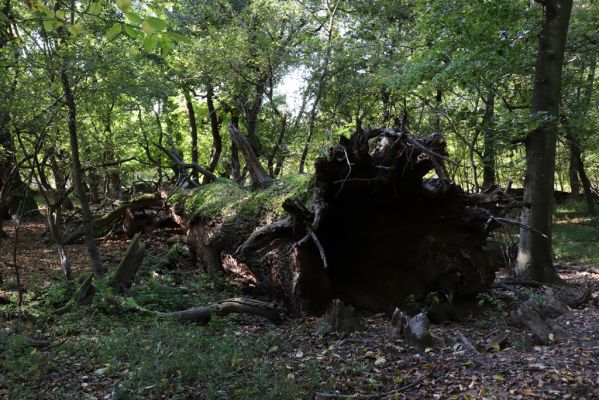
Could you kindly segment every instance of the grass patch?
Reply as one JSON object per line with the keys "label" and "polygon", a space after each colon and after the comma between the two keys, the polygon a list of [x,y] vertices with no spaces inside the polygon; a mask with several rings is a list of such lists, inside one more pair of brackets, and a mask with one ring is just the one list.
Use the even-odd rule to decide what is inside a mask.
{"label": "grass patch", "polygon": [[578,201],[571,201],[557,205],[554,215],[553,238],[553,248],[556,260],[565,263],[590,264],[599,264],[599,220],[597,216],[590,216],[586,215],[586,206],[584,202]]}

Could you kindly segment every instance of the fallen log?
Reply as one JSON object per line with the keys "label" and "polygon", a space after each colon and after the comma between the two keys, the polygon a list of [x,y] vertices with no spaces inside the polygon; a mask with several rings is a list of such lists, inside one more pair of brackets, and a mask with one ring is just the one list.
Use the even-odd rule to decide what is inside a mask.
{"label": "fallen log", "polygon": [[[94,227],[99,234],[110,228],[113,224],[122,219],[127,212],[132,212],[148,208],[162,206],[163,204],[163,200],[160,195],[152,194],[146,194],[118,205],[117,207],[103,215],[94,217]],[[79,239],[84,236],[84,232],[83,228],[79,228],[65,235],[64,244],[69,244]]]}
{"label": "fallen log", "polygon": [[281,318],[279,310],[275,304],[246,298],[231,298],[214,303],[207,306],[190,308],[185,310],[172,312],[161,312],[148,310],[138,306],[137,309],[142,312],[163,318],[172,318],[183,321],[203,324],[207,324],[213,315],[224,316],[233,313],[249,314],[254,315],[261,316],[276,324],[281,323]]}
{"label": "fallen log", "polygon": [[249,192],[222,180],[186,193],[178,201],[186,204],[189,224],[188,242],[207,271],[230,273],[248,289],[277,298],[294,311],[322,312],[336,298],[359,309],[390,311],[396,306],[403,306],[409,298],[422,298],[432,291],[449,300],[474,296],[492,285],[499,260],[494,259],[495,250],[487,243],[489,212],[483,209],[488,199],[480,195],[472,196],[447,180],[426,177],[429,172],[439,169],[446,155],[444,140],[439,134],[417,139],[403,131],[381,129],[355,133],[349,138],[341,137],[338,145],[330,150],[328,156],[316,159],[314,175],[307,186],[297,191],[277,182],[263,190]]}

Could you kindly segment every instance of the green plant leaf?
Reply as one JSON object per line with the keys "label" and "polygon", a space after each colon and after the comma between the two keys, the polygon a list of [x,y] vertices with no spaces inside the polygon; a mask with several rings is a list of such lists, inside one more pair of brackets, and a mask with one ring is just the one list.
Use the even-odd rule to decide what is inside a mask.
{"label": "green plant leaf", "polygon": [[156,31],[161,31],[165,30],[167,26],[167,22],[159,18],[153,17],[147,17],[144,22],[146,22]]}
{"label": "green plant leaf", "polygon": [[122,25],[119,23],[114,23],[111,27],[106,33],[108,40],[111,40],[115,38],[120,33],[122,29]]}
{"label": "green plant leaf", "polygon": [[130,8],[131,4],[131,0],[115,0],[116,3],[118,8],[122,11],[124,12],[128,10]]}
{"label": "green plant leaf", "polygon": [[68,29],[70,33],[73,37],[77,37],[78,36],[84,32],[84,30],[80,24],[73,24],[68,27]]}
{"label": "green plant leaf", "polygon": [[167,37],[163,37],[161,44],[162,55],[165,56],[169,54],[172,50],[174,46],[174,45],[171,39]]}
{"label": "green plant leaf", "polygon": [[144,39],[143,44],[144,48],[147,52],[151,52],[154,51],[158,44],[159,39],[157,35],[153,34],[149,35],[147,35]]}
{"label": "green plant leaf", "polygon": [[142,31],[131,26],[125,25],[123,26],[124,30],[126,34],[130,37],[134,39],[138,39],[140,40],[144,38],[144,35]]}
{"label": "green plant leaf", "polygon": [[55,19],[54,19],[47,18],[43,20],[43,25],[45,30],[46,29],[48,31],[52,31],[56,29],[59,25],[58,21]]}
{"label": "green plant leaf", "polygon": [[181,34],[172,32],[168,32],[167,35],[173,40],[182,42],[186,43],[190,42],[190,39],[188,37]]}
{"label": "green plant leaf", "polygon": [[125,15],[125,19],[128,23],[136,25],[138,25],[142,23],[142,18],[138,15],[132,12],[125,12],[124,15]]}
{"label": "green plant leaf", "polygon": [[100,14],[100,13],[102,10],[102,4],[99,2],[94,2],[90,4],[88,11],[89,14],[96,15]]}
{"label": "green plant leaf", "polygon": [[149,35],[155,32],[155,30],[152,26],[148,21],[144,20],[141,25],[142,25],[142,29],[145,34],[148,35]]}

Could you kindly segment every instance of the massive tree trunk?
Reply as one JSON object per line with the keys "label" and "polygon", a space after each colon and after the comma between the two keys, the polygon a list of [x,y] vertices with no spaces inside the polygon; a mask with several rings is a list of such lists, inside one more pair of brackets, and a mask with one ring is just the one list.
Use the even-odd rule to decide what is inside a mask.
{"label": "massive tree trunk", "polygon": [[[289,217],[273,221],[271,200],[262,208],[251,204],[268,197],[264,191],[250,194],[228,194],[234,204],[248,207],[232,215],[229,210],[224,218],[197,217],[192,221],[188,239],[200,262],[210,271],[225,271],[232,274],[249,289],[281,299],[290,309],[321,312],[334,297],[363,309],[387,311],[433,292],[450,301],[472,296],[492,284],[496,267],[486,242],[489,214],[476,207],[480,198],[465,193],[458,187],[443,180],[422,178],[440,161],[434,159],[446,152],[440,134],[418,140],[405,133],[388,129],[356,133],[349,139],[342,137],[339,145],[332,149],[327,157],[318,159],[309,189],[300,189],[286,196],[287,184],[274,184],[266,190],[272,193],[290,197],[282,203]],[[229,184],[214,191],[218,193],[231,191]],[[211,199],[209,192],[202,197]]]}
{"label": "massive tree trunk", "polygon": [[68,65],[67,60],[63,58],[61,65],[60,77],[68,111],[68,122],[71,150],[73,181],[77,194],[80,200],[83,226],[85,234],[85,241],[90,258],[92,270],[97,277],[105,274],[106,270],[100,259],[95,240],[96,238],[92,214],[89,205],[89,200],[84,185],[82,170],[80,159],[77,129],[77,118],[76,105],[70,84],[68,73]]}
{"label": "massive tree trunk", "polygon": [[518,274],[540,281],[553,281],[559,279],[553,267],[552,256],[551,231],[557,128],[561,87],[561,77],[566,39],[573,0],[549,0],[541,2],[545,6],[537,58],[531,115],[538,120],[539,126],[529,134],[525,141],[526,151],[526,170],[524,200],[525,206],[522,212],[522,223],[528,227],[521,227],[516,269]]}
{"label": "massive tree trunk", "polygon": [[[20,169],[17,161],[14,142],[10,127],[10,106],[17,84],[17,71],[11,71],[11,67],[2,65],[0,69],[0,96],[2,100],[0,107],[0,234],[4,216],[14,215],[22,202],[22,214],[27,217],[37,214],[37,205],[29,188],[23,181],[20,174]],[[0,20],[0,52],[8,56],[12,54],[15,64],[20,56],[18,47],[15,46],[13,25],[13,17],[10,0],[4,0],[0,6],[0,13],[5,17]]]}

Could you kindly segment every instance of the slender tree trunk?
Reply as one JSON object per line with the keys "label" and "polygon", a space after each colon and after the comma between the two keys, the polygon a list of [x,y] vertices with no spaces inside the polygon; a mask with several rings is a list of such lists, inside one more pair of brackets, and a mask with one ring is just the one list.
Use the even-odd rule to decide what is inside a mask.
{"label": "slender tree trunk", "polygon": [[[222,139],[220,133],[220,127],[221,121],[218,116],[214,103],[214,90],[212,84],[208,84],[206,99],[210,122],[213,141],[213,145],[211,157],[207,169],[212,172],[216,170],[222,151]],[[204,177],[204,183],[208,183],[209,181],[207,177]]]}
{"label": "slender tree trunk", "polygon": [[268,167],[269,173],[272,178],[276,178],[274,167],[274,163],[275,159],[279,153],[282,149],[283,142],[287,128],[287,115],[284,115],[282,119],[281,126],[277,140],[268,159],[267,163]]}
{"label": "slender tree trunk", "polygon": [[93,273],[97,276],[105,275],[106,270],[100,259],[95,240],[95,231],[93,223],[93,217],[89,205],[89,200],[84,185],[81,166],[77,130],[77,116],[76,105],[68,76],[68,65],[67,60],[62,58],[60,76],[66,104],[68,108],[68,122],[71,150],[73,181],[76,190],[81,203],[83,226],[85,233],[85,241],[90,258]]}
{"label": "slender tree trunk", "polygon": [[329,68],[333,47],[334,21],[341,0],[335,0],[335,4],[332,4],[327,0],[326,3],[328,14],[327,39],[327,45],[318,81],[318,85],[316,91],[316,95],[313,101],[312,107],[309,115],[308,134],[304,145],[299,164],[299,173],[304,173],[305,163],[308,155],[309,147],[313,137],[315,128],[315,124],[318,111],[318,105],[324,92],[326,80],[328,76]]}
{"label": "slender tree trunk", "polygon": [[482,160],[483,162],[483,190],[496,184],[496,176],[495,165],[496,155],[495,142],[494,119],[495,91],[493,83],[492,82],[489,86],[486,100],[484,101],[485,105],[485,111],[482,122],[483,128],[483,137],[484,151]]}
{"label": "slender tree trunk", "polygon": [[[584,167],[584,163],[582,155],[582,148],[576,136],[569,126],[568,119],[564,117],[562,120],[562,124],[565,131],[565,135],[570,152],[569,168],[574,168],[574,171],[569,171],[570,174],[574,173],[582,186],[584,197],[587,204],[587,211],[590,216],[595,214],[594,200],[590,181],[587,175]],[[569,179],[572,183],[572,178]]]}
{"label": "slender tree trunk", "polygon": [[[198,153],[198,139],[197,124],[196,117],[190,92],[188,88],[183,88],[183,91],[187,109],[191,135],[191,155],[192,163],[199,164]],[[196,170],[192,170],[191,175],[194,182],[198,182],[198,173]]]}
{"label": "slender tree trunk", "polygon": [[386,86],[384,87],[383,87],[381,91],[382,111],[382,125],[383,127],[387,127],[391,118],[390,111],[390,94],[389,90]]}
{"label": "slender tree trunk", "polygon": [[521,228],[516,267],[516,272],[520,275],[540,281],[555,281],[560,279],[553,268],[551,238],[556,142],[561,86],[561,77],[567,33],[573,0],[543,0],[544,13],[538,51],[531,114],[540,122],[538,127],[526,137],[526,171],[522,222],[526,227]]}
{"label": "slender tree trunk", "polygon": [[60,210],[56,210],[48,203],[47,218],[48,226],[52,239],[55,244],[59,258],[60,264],[66,279],[71,281],[73,278],[71,264],[63,244],[63,239],[61,234],[59,225],[60,217]]}
{"label": "slender tree trunk", "polygon": [[575,156],[576,151],[574,142],[568,139],[569,158],[568,173],[570,189],[571,193],[574,197],[578,197],[580,194],[580,181],[578,175],[577,164],[576,166],[577,161],[576,154]]}
{"label": "slender tree trunk", "polygon": [[[237,183],[241,184],[242,180],[241,169],[239,157],[239,153],[238,148],[235,142],[231,141],[231,145],[230,149],[231,155],[231,161],[232,177]],[[239,118],[237,114],[233,112],[231,115],[231,125],[237,130],[239,130]]]}
{"label": "slender tree trunk", "polygon": [[443,92],[441,89],[437,89],[435,97],[435,109],[434,111],[435,115],[434,124],[435,132],[441,133],[442,132],[441,127],[441,108],[443,97]]}

